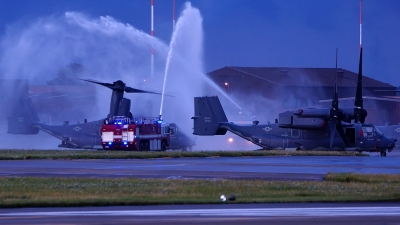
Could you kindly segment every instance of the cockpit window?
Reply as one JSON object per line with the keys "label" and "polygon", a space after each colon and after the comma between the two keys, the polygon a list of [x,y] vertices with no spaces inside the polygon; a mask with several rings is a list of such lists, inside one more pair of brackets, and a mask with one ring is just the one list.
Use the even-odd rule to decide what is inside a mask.
{"label": "cockpit window", "polygon": [[362,128],[363,132],[363,136],[367,138],[373,138],[374,136],[374,127],[370,126],[363,126]]}

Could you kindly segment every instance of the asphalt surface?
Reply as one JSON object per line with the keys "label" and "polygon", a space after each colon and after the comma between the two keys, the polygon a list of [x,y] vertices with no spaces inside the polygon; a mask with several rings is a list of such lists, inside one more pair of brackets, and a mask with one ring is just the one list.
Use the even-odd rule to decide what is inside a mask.
{"label": "asphalt surface", "polygon": [[[370,157],[301,156],[259,157],[174,158],[152,159],[112,160],[101,159],[97,160],[8,160],[0,161],[0,176],[6,177],[15,176],[66,177],[128,177],[151,178],[180,179],[258,179],[281,180],[322,180],[324,175],[329,172],[348,172],[386,174],[400,174],[400,152],[392,152],[386,157],[380,157],[378,153],[372,153]],[[223,203],[214,205],[175,205],[153,206],[106,207],[44,208],[0,209],[0,224],[234,224],[320,224],[400,224],[400,203],[355,203],[263,204],[227,204]]]}
{"label": "asphalt surface", "polygon": [[296,203],[294,204],[246,204],[242,205],[234,204],[211,205],[155,206],[102,207],[58,208],[36,208],[14,209],[0,209],[0,224],[235,224],[317,224],[400,224],[400,203],[312,203]]}
{"label": "asphalt surface", "polygon": [[267,157],[238,157],[182,158],[145,159],[111,160],[106,159],[88,160],[6,160],[0,162],[0,176],[34,176],[47,177],[51,176],[74,177],[126,177],[149,178],[184,179],[255,179],[278,180],[322,180],[325,174],[329,172],[349,172],[383,174],[400,174],[400,155],[396,154],[385,157],[381,157],[376,154],[368,157],[336,156],[289,156]]}
{"label": "asphalt surface", "polygon": [[[52,149],[62,149],[57,146],[61,144],[61,140],[58,139],[42,131],[35,135],[19,135],[11,134],[7,133],[7,124],[0,124],[0,140],[7,140],[0,143],[0,148],[5,149],[39,149],[43,150]],[[193,150],[228,150],[232,151],[237,150],[255,150],[260,149],[259,146],[255,145],[248,141],[235,135],[229,132],[225,135],[221,136],[195,136],[196,140],[196,144],[193,148]],[[52,125],[62,125],[62,122],[60,122]],[[76,122],[71,121],[72,124]],[[233,141],[229,141],[230,138]]]}

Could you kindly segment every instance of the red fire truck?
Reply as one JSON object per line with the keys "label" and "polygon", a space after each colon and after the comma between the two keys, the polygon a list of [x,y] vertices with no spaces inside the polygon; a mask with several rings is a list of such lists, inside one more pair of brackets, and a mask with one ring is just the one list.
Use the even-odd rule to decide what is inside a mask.
{"label": "red fire truck", "polygon": [[165,123],[159,118],[132,118],[121,116],[116,116],[110,119],[106,119],[101,129],[101,136],[103,149],[108,150],[137,150],[142,151],[157,150],[166,151],[170,143],[170,132],[171,130],[169,124]]}

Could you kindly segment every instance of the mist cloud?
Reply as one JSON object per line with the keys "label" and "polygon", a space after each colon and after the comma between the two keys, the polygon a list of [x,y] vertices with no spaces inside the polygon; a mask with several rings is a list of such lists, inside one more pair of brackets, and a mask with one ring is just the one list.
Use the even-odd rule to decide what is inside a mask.
{"label": "mist cloud", "polygon": [[[43,85],[57,76],[57,71],[67,65],[75,63],[83,65],[91,77],[84,78],[96,79],[104,82],[113,82],[120,79],[131,87],[161,92],[165,73],[167,70],[168,76],[166,80],[165,92],[176,97],[165,97],[163,113],[164,121],[177,123],[185,133],[192,135],[193,122],[190,118],[194,115],[193,102],[193,97],[203,95],[204,86],[207,82],[203,70],[203,39],[202,18],[199,10],[187,3],[177,22],[170,46],[162,41],[143,32],[128,24],[124,24],[109,16],[94,18],[79,12],[67,12],[61,15],[53,15],[45,17],[26,23],[16,23],[8,27],[5,36],[1,39],[0,58],[0,79],[28,79],[31,85]],[[160,95],[132,94],[125,94],[125,98],[130,98],[132,102],[131,110],[134,116],[158,116],[159,112],[161,99]],[[90,120],[103,118],[108,114],[111,90],[101,86],[97,88],[97,107],[85,113],[85,117]],[[154,47],[155,57],[154,79],[150,79],[150,49]],[[167,57],[170,66],[166,69]],[[64,117],[69,118],[66,113]]]}

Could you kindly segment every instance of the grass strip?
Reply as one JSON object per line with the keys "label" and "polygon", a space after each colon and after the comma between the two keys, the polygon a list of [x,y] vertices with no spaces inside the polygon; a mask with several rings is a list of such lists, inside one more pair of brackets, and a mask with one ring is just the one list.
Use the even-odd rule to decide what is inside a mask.
{"label": "grass strip", "polygon": [[324,178],[325,181],[342,182],[346,182],[348,183],[353,182],[360,183],[377,184],[381,183],[390,184],[400,184],[400,175],[398,174],[369,174],[347,173],[328,173]]}
{"label": "grass strip", "polygon": [[3,150],[0,150],[0,160],[13,160],[36,159],[138,159],[161,158],[172,158],[195,157],[232,157],[255,156],[368,156],[365,154],[361,154],[357,152],[335,151],[296,151],[274,150],[246,151],[193,151],[189,152],[179,151],[168,151],[164,152],[154,151],[145,152],[127,151],[121,151],[75,150],[20,150],[7,149]]}
{"label": "grass strip", "polygon": [[400,201],[400,175],[387,175],[392,178],[389,183],[379,175],[369,175],[351,174],[351,180],[342,179],[343,174],[328,174],[324,182],[312,181],[276,181],[254,180],[178,180],[156,179],[110,178],[37,178],[33,177],[11,178],[0,178],[0,207],[39,207],[62,206],[98,206],[131,205],[176,204],[206,204],[221,203],[219,198],[221,194],[229,195],[234,193],[237,198],[235,203],[297,202],[348,202],[371,201]]}

